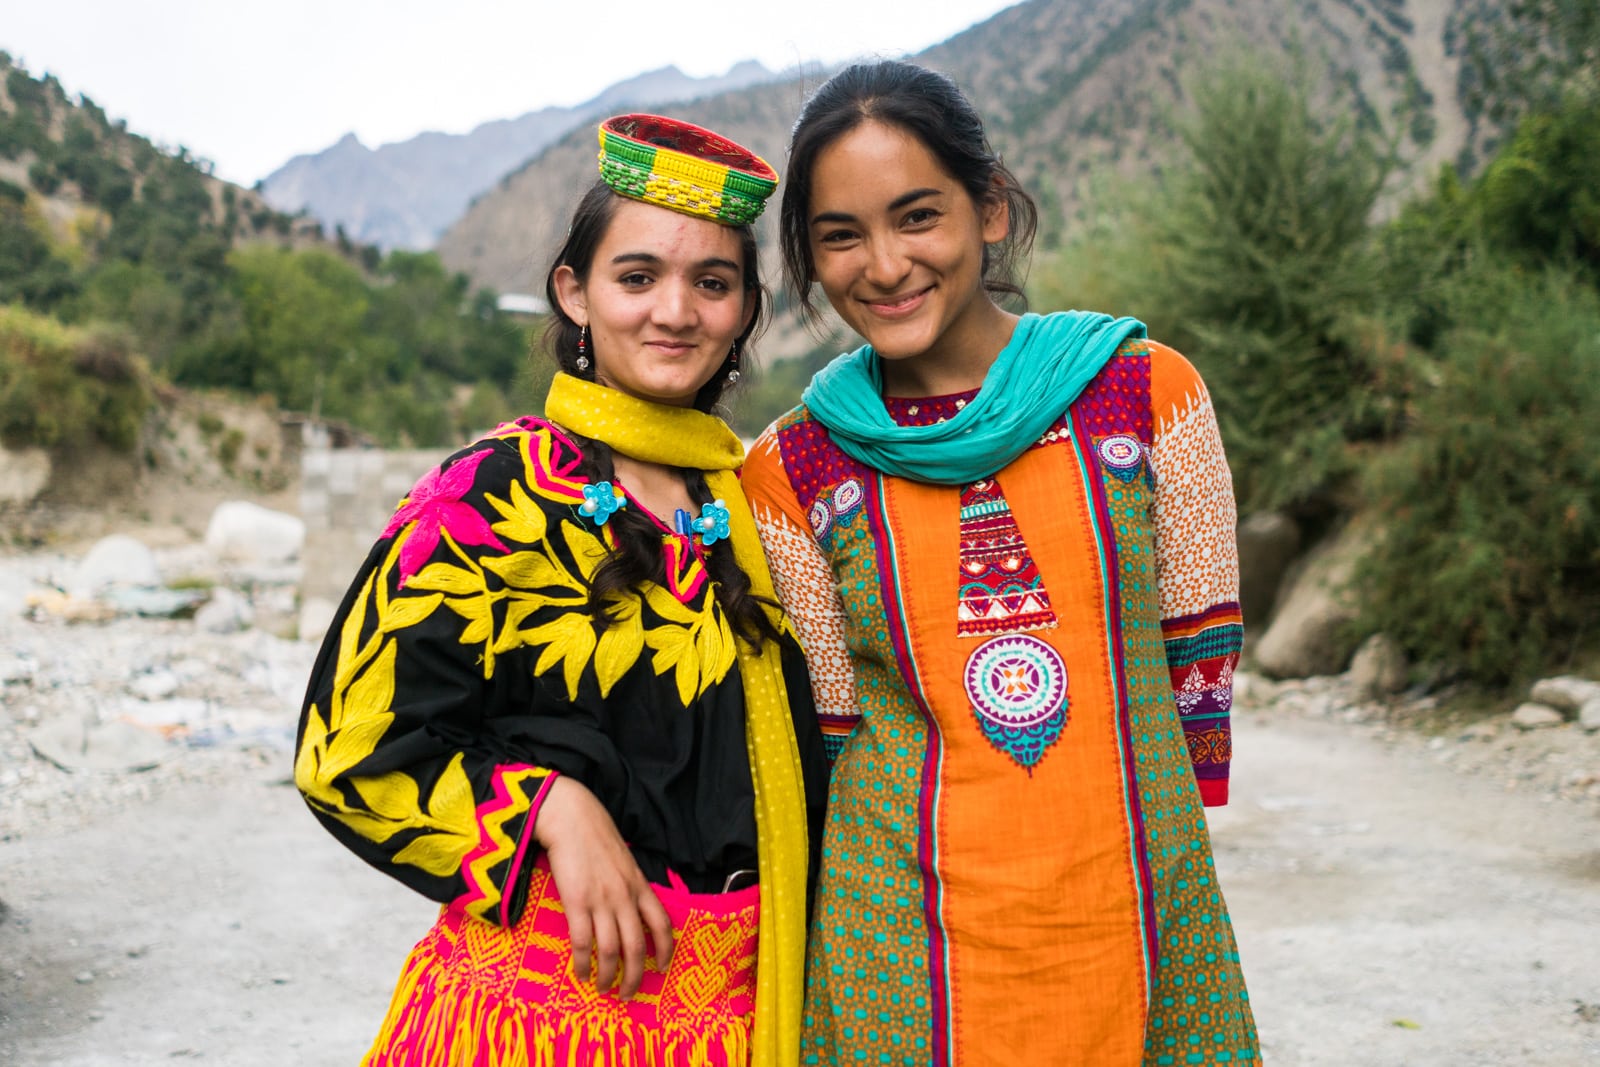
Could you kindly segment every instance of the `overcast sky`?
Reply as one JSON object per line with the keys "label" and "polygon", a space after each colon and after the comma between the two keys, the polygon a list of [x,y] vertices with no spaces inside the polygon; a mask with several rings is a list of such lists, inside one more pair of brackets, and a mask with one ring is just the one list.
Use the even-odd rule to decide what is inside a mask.
{"label": "overcast sky", "polygon": [[543,106],[578,104],[623,78],[670,64],[695,77],[721,73],[740,60],[755,59],[774,71],[804,61],[829,63],[861,55],[899,55],[922,50],[1013,4],[1016,0],[623,0],[284,0],[260,5],[223,0],[0,0],[0,46],[37,76],[48,70],[73,94],[84,93],[135,132],[214,161],[219,176],[249,186],[297,154],[320,151],[351,131],[371,148],[431,129],[460,134],[487,120],[514,117]]}

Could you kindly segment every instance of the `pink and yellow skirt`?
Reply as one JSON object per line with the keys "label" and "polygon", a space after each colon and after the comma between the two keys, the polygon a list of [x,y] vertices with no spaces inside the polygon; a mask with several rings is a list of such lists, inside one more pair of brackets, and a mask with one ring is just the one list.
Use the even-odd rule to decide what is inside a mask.
{"label": "pink and yellow skirt", "polygon": [[726,894],[691,894],[679,884],[653,887],[672,921],[677,944],[665,974],[649,957],[640,990],[629,1002],[574,976],[568,925],[547,864],[541,856],[532,874],[525,914],[514,928],[494,927],[449,906],[408,957],[381,1031],[363,1063],[368,1067],[738,1067],[748,1064],[754,1007],[759,891],[756,886]]}

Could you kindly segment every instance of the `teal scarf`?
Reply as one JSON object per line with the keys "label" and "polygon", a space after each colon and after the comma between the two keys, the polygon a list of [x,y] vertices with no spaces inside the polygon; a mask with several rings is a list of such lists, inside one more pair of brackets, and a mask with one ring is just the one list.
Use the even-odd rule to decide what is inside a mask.
{"label": "teal scarf", "polygon": [[1145,338],[1145,324],[1128,317],[1115,319],[1100,313],[1069,311],[1047,315],[1027,314],[1020,318],[1011,338],[987,373],[978,394],[952,419],[927,426],[897,426],[882,401],[882,364],[869,344],[835,359],[816,375],[802,397],[811,415],[827,429],[834,442],[848,455],[883,473],[934,484],[965,485],[997,473],[1044,435],[1129,337]]}

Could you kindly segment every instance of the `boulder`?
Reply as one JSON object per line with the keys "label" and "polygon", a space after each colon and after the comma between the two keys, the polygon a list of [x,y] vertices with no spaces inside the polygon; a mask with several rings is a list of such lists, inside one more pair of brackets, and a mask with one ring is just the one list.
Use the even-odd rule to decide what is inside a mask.
{"label": "boulder", "polygon": [[1532,686],[1529,695],[1530,701],[1548,706],[1562,712],[1569,718],[1573,718],[1586,703],[1600,698],[1600,683],[1576,676],[1558,676],[1540,680]]}
{"label": "boulder", "polygon": [[1258,512],[1248,517],[1239,525],[1237,533],[1240,582],[1240,606],[1247,625],[1264,624],[1269,620],[1284,577],[1301,549],[1301,531],[1291,518],[1276,512]]}
{"label": "boulder", "polygon": [[111,588],[157,587],[162,584],[155,558],[150,549],[134,538],[120,534],[106,537],[97,542],[75,568],[67,583],[67,591],[73,598],[92,599]]}
{"label": "boulder", "polygon": [[26,448],[14,451],[0,447],[0,505],[10,504],[25,505],[30,504],[50,482],[52,467],[49,452],[38,448]]}
{"label": "boulder", "polygon": [[1270,625],[1251,649],[1251,657],[1260,671],[1274,678],[1301,678],[1342,673],[1356,644],[1346,632],[1355,615],[1353,600],[1345,590],[1355,563],[1368,544],[1368,538],[1352,525],[1323,541],[1308,554],[1280,594]]}
{"label": "boulder", "polygon": [[248,501],[230,501],[219,504],[210,517],[204,543],[220,558],[229,561],[248,563],[286,563],[298,558],[305,541],[305,523],[296,516],[266,508]]}
{"label": "boulder", "polygon": [[210,600],[195,612],[194,621],[197,628],[205,632],[219,634],[235,633],[250,628],[254,621],[254,613],[250,603],[245,597],[226,587],[217,587],[212,592]]}
{"label": "boulder", "polygon": [[1577,716],[1578,723],[1587,731],[1591,732],[1600,731],[1600,697],[1585,702],[1579,710]]}
{"label": "boulder", "polygon": [[1405,689],[1408,679],[1408,664],[1406,656],[1396,643],[1385,634],[1379,633],[1368,638],[1355,653],[1349,671],[1349,681],[1363,696],[1377,698],[1391,696]]}
{"label": "boulder", "polygon": [[94,771],[111,772],[145,770],[158,765],[171,754],[171,749],[158,734],[129,723],[118,721],[98,723],[88,719],[65,717],[41,725],[30,732],[27,739],[38,755],[66,771]]}
{"label": "boulder", "polygon": [[1544,704],[1530,703],[1521,704],[1511,715],[1512,724],[1522,730],[1542,729],[1561,725],[1566,721],[1561,712]]}
{"label": "boulder", "polygon": [[313,596],[305,598],[300,607],[298,619],[297,635],[300,641],[320,643],[337,612],[338,606],[332,600]]}

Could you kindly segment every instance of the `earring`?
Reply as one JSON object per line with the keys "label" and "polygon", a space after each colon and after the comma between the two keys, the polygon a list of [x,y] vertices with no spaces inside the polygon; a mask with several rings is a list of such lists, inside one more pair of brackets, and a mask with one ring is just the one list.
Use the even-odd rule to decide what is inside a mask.
{"label": "earring", "polygon": [[578,370],[583,371],[589,369],[590,363],[587,353],[588,349],[588,325],[583,323],[580,327],[580,334],[577,344],[577,350],[578,354],[575,364]]}
{"label": "earring", "polygon": [[727,374],[727,383],[732,384],[736,383],[740,380],[741,374],[738,368],[738,361],[740,352],[739,343],[737,339],[730,350],[729,359],[731,366]]}

